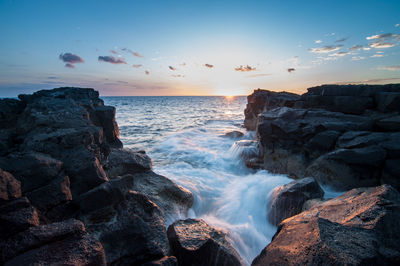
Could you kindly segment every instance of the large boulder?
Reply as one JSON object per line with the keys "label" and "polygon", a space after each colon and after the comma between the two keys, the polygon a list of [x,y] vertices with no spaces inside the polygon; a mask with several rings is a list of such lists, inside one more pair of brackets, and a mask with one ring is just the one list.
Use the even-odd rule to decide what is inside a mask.
{"label": "large boulder", "polygon": [[308,200],[321,198],[324,196],[324,192],[314,178],[309,177],[293,181],[289,184],[278,187],[274,189],[270,197],[269,205],[268,210],[268,218],[270,222],[274,225],[278,225],[281,221],[287,218],[295,215],[301,212],[303,208],[303,204]]}
{"label": "large boulder", "polygon": [[112,178],[117,176],[121,176],[127,174],[131,174],[141,172],[152,169],[152,163],[150,157],[146,155],[145,151],[136,151],[125,149],[112,149],[110,153],[107,158],[104,168],[109,178]]}
{"label": "large boulder", "polygon": [[305,211],[282,222],[271,242],[253,261],[253,265],[374,265],[397,265],[400,261],[400,247],[398,243],[400,229],[396,226],[400,218],[400,193],[392,187],[387,185],[383,185],[378,187],[354,189],[334,199],[318,204]]}
{"label": "large boulder", "polygon": [[1,251],[1,260],[6,265],[99,265],[106,265],[104,251],[102,245],[92,237],[88,235],[82,222],[71,219],[62,222],[39,226],[30,228],[8,239],[3,245]]}
{"label": "large boulder", "polygon": [[168,238],[171,246],[172,252],[178,260],[178,265],[233,265],[242,265],[242,261],[239,255],[227,240],[224,233],[206,224],[203,220],[195,219],[178,220],[168,227]]}
{"label": "large boulder", "polygon": [[84,222],[89,232],[93,235],[101,242],[104,247],[107,259],[107,263],[124,264],[137,264],[156,260],[168,255],[169,247],[166,232],[163,213],[158,206],[151,201],[146,195],[132,190],[134,179],[133,175],[127,175],[120,178],[114,179],[81,195],[78,199],[75,200],[80,210],[78,217]]}

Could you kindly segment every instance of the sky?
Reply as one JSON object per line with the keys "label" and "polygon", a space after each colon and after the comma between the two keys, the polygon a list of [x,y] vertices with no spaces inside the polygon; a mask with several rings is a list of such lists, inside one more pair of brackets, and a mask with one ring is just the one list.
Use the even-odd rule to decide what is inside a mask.
{"label": "sky", "polygon": [[14,97],[18,94],[64,86],[93,87],[103,96],[124,95],[248,95],[256,88],[303,93],[309,87],[324,84],[340,83],[373,84],[400,83],[400,0],[352,1],[313,0],[279,1],[157,1],[153,0],[141,1],[62,1],[22,1],[0,0],[0,97]]}

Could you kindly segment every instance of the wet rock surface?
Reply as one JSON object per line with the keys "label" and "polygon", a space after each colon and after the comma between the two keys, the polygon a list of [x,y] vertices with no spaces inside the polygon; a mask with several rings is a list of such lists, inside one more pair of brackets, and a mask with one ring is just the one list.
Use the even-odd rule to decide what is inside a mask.
{"label": "wet rock surface", "polygon": [[171,247],[173,255],[177,257],[179,265],[242,265],[242,261],[240,257],[228,241],[227,241],[225,233],[210,226],[200,219],[188,219],[184,220],[179,220],[168,227],[168,237]]}
{"label": "wet rock surface", "polygon": [[339,197],[315,205],[309,209],[297,215],[282,221],[272,241],[254,260],[252,265],[377,265],[397,265],[400,261],[400,247],[398,243],[400,231],[396,225],[400,219],[400,193],[393,187],[386,185],[370,188],[359,188],[351,190]]}
{"label": "wet rock surface", "polygon": [[167,237],[165,222],[166,215],[174,216],[178,210],[182,213],[186,213],[193,203],[193,197],[190,192],[180,187],[165,177],[155,174],[151,169],[151,159],[142,151],[124,150],[119,139],[118,125],[115,120],[115,107],[105,106],[97,91],[90,89],[66,88],[39,91],[31,95],[20,95],[19,100],[11,99],[0,99],[0,141],[0,228],[1,262],[10,265],[45,264],[94,265],[117,264],[121,265],[150,263],[150,265],[176,265],[176,258],[168,257],[170,248]]}
{"label": "wet rock surface", "polygon": [[[396,170],[391,172],[387,168],[387,161],[400,159],[399,145],[400,141],[398,122],[400,110],[397,99],[400,95],[400,84],[389,84],[387,85],[325,85],[309,88],[307,93],[297,97],[293,96],[293,100],[279,104],[256,100],[263,95],[277,96],[274,92],[256,90],[253,94],[248,97],[248,103],[245,113],[245,124],[254,124],[254,117],[257,117],[256,127],[251,126],[247,129],[256,130],[256,135],[260,145],[260,154],[262,158],[262,167],[276,173],[284,173],[296,178],[311,176],[315,178],[322,184],[331,186],[336,189],[343,190],[364,186],[375,186],[386,183],[400,189]],[[247,114],[251,109],[251,116]]]}

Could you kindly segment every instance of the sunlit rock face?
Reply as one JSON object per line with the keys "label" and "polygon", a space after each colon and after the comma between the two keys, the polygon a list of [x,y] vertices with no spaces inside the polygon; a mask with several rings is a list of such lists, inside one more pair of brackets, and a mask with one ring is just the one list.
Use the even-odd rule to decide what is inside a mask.
{"label": "sunlit rock face", "polygon": [[227,241],[225,233],[210,226],[202,220],[196,219],[186,219],[177,221],[168,227],[168,237],[173,254],[177,257],[179,265],[242,265],[242,261],[240,257],[228,241]]}
{"label": "sunlit rock face", "polygon": [[345,190],[362,186],[374,186],[384,183],[400,188],[398,178],[400,173],[396,167],[389,167],[400,159],[400,134],[398,125],[400,88],[399,84],[383,85],[326,85],[310,88],[307,93],[300,96],[287,106],[267,106],[268,102],[254,101],[262,91],[257,90],[250,96],[247,109],[258,110],[254,113],[257,117],[256,135],[260,145],[260,153],[264,168],[272,172],[289,174],[292,178],[300,178],[310,176],[315,177],[322,185],[328,185],[340,190]]}
{"label": "sunlit rock face", "polygon": [[386,265],[397,265],[400,261],[400,247],[398,243],[400,232],[397,224],[400,219],[400,195],[398,191],[387,184],[372,188],[360,188],[351,190],[339,197],[315,205],[306,211],[282,221],[272,241],[254,260],[252,265]]}
{"label": "sunlit rock face", "polygon": [[[118,137],[119,133],[118,126],[115,121],[115,107],[105,106],[94,89],[74,88],[60,88],[40,91],[30,95],[20,95],[18,100],[4,99],[0,100],[0,189],[0,242],[1,250],[7,250],[21,239],[38,237],[38,242],[26,243],[25,247],[1,254],[0,264],[18,265],[29,264],[52,264],[103,265],[107,262],[117,264],[176,263],[176,259],[168,257],[170,249],[166,232],[165,217],[187,213],[193,202],[192,194],[165,177],[151,171],[151,160],[144,151],[124,150]],[[41,237],[45,231],[50,233],[45,239]]]}

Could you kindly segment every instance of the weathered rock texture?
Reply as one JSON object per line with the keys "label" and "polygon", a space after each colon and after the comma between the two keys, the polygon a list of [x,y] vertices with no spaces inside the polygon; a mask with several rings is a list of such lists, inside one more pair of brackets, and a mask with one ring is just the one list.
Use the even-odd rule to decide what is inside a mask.
{"label": "weathered rock texture", "polygon": [[295,215],[301,212],[303,208],[304,203],[308,200],[313,199],[319,199],[324,197],[324,193],[314,178],[305,178],[296,180],[286,185],[279,187],[275,188],[271,195],[269,204],[268,209],[268,218],[270,222],[274,225],[278,225],[281,221],[287,218]]}
{"label": "weathered rock texture", "polygon": [[0,244],[2,248],[1,263],[8,265],[45,264],[102,265],[106,263],[121,264],[135,264],[150,263],[162,265],[172,265],[177,261],[168,257],[170,248],[168,243],[164,220],[166,215],[172,216],[178,212],[185,213],[194,201],[190,192],[180,187],[165,177],[155,174],[151,169],[151,159],[142,151],[123,150],[115,117],[115,108],[104,104],[96,90],[77,88],[59,88],[40,91],[30,95],[20,95],[19,100],[11,99],[0,99]]}
{"label": "weathered rock texture", "polygon": [[400,236],[400,230],[397,225],[400,220],[400,195],[398,191],[389,185],[383,185],[378,187],[354,189],[337,198],[318,204],[306,211],[285,220],[281,223],[272,241],[254,260],[252,265],[398,265],[400,261],[400,246],[398,240]]}
{"label": "weathered rock texture", "polygon": [[171,246],[172,252],[178,260],[179,265],[227,265],[225,266],[232,265],[232,266],[241,265],[242,262],[240,257],[228,241],[224,233],[206,224],[203,220],[195,219],[178,220],[168,227],[168,238]]}
{"label": "weathered rock texture", "polygon": [[256,90],[253,94],[248,97],[248,104],[245,113],[245,124],[248,129],[255,129],[260,149],[260,156],[263,168],[276,173],[285,173],[295,178],[300,178],[310,176],[316,178],[318,182],[343,190],[364,186],[374,186],[386,183],[390,184],[399,189],[399,167],[393,167],[400,159],[400,134],[399,130],[400,98],[400,84],[390,84],[388,85],[325,85],[309,88],[307,93],[297,96],[291,94],[282,98],[282,93]]}

